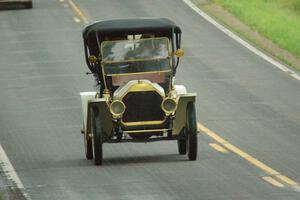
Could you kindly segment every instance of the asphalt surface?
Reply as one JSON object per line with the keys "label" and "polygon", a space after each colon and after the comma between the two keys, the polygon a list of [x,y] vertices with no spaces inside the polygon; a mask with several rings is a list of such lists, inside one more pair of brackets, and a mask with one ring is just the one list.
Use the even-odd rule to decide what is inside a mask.
{"label": "asphalt surface", "polygon": [[[205,134],[199,134],[198,160],[194,162],[187,161],[187,157],[178,155],[176,142],[158,142],[147,144],[104,144],[104,165],[96,168],[91,161],[85,160],[82,136],[80,132],[82,121],[79,92],[93,90],[93,78],[84,74],[87,70],[84,60],[81,32],[85,24],[74,22],[75,15],[67,2],[59,1],[40,0],[34,2],[34,10],[0,11],[0,142],[24,185],[26,191],[32,199],[131,199],[161,199],[168,200],[179,199],[202,200],[217,199],[260,199],[285,200],[300,199],[300,192],[284,184],[283,188],[276,187],[262,179],[267,174],[233,153],[219,153],[208,144],[216,142]],[[159,16],[171,18],[183,28],[183,47],[186,52],[177,74],[177,83],[185,85],[189,91],[197,93],[197,115],[200,122],[232,143],[279,172],[299,183],[300,177],[300,83],[254,54],[218,30],[195,13],[180,0],[111,0],[79,0],[75,1],[91,21],[118,18]]]}

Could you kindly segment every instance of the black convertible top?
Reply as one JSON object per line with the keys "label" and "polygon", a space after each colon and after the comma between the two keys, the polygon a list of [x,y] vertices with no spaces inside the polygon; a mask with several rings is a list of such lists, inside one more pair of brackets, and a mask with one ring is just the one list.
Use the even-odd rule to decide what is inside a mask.
{"label": "black convertible top", "polygon": [[85,27],[83,31],[83,37],[86,42],[91,35],[92,37],[96,34],[109,36],[110,35],[115,35],[124,33],[128,34],[132,34],[153,33],[163,33],[171,35],[174,33],[176,34],[181,33],[181,29],[172,21],[168,19],[164,18],[138,18],[134,19],[120,19],[108,20],[96,22],[92,24]]}

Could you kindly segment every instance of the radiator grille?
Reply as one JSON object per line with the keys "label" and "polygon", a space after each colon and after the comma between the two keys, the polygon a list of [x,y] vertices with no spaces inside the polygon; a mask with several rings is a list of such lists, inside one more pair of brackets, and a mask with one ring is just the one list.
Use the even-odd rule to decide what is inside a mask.
{"label": "radiator grille", "polygon": [[142,91],[140,92],[131,92],[126,95],[123,99],[123,101],[126,107],[126,109],[123,115],[123,122],[131,122],[150,121],[154,121],[163,120],[164,118],[164,113],[162,109],[161,110],[162,97],[155,91]]}

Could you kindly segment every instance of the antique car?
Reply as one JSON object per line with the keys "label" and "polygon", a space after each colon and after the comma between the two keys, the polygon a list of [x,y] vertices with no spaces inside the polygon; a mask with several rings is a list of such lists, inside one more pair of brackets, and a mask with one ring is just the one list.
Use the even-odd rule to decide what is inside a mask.
{"label": "antique car", "polygon": [[0,0],[0,10],[4,10],[17,9],[29,9],[33,7],[33,5],[32,0]]}
{"label": "antique car", "polygon": [[83,118],[83,129],[86,158],[90,160],[94,159],[94,165],[101,165],[103,160],[103,143],[132,142],[148,142],[164,140],[177,140],[179,154],[188,154],[189,160],[197,160],[197,124],[195,106],[196,93],[188,93],[183,85],[174,85],[174,79],[180,58],[185,52],[180,48],[181,42],[181,29],[171,20],[164,18],[138,18],[136,19],[119,19],[96,22],[85,27],[83,31],[83,37],[86,63],[96,81],[97,87],[96,91],[80,93],[81,97]]}

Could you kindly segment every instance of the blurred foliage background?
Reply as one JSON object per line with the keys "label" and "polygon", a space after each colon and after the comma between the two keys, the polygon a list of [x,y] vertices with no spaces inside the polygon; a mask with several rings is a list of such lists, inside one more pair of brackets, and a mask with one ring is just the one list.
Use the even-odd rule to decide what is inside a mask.
{"label": "blurred foliage background", "polygon": [[254,30],[260,33],[272,41],[277,44],[282,48],[287,50],[292,53],[297,57],[300,58],[300,0],[211,0],[214,2],[219,4],[230,12]]}

